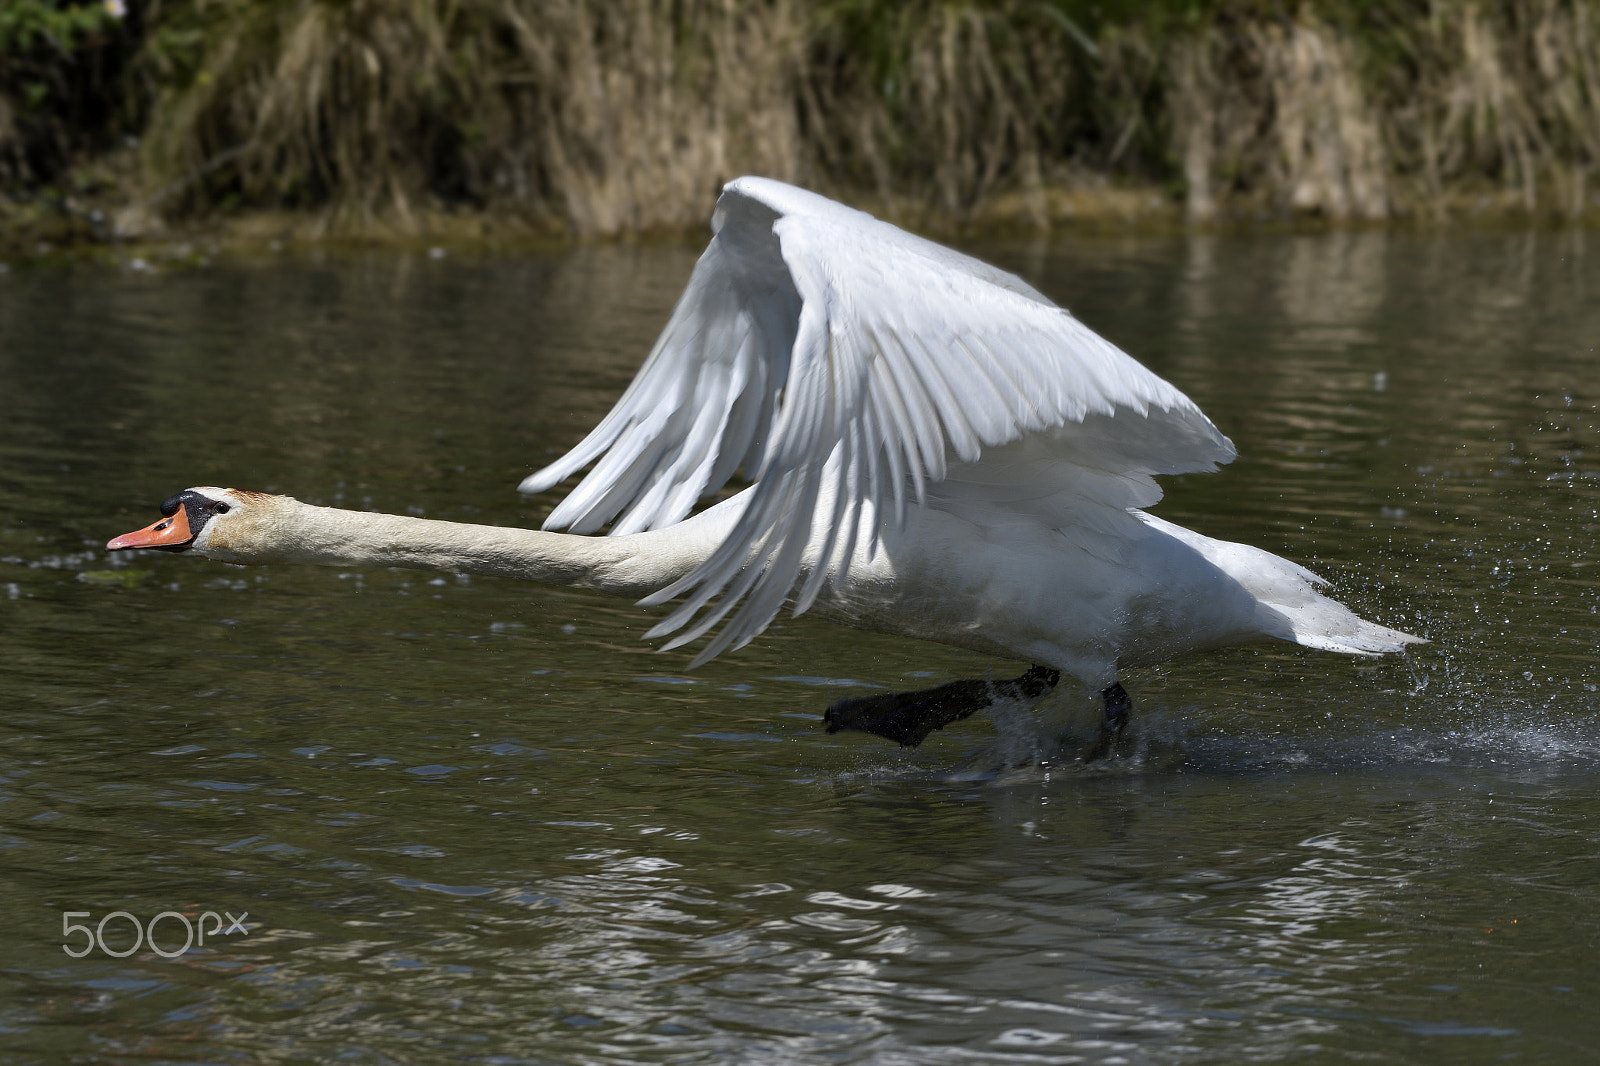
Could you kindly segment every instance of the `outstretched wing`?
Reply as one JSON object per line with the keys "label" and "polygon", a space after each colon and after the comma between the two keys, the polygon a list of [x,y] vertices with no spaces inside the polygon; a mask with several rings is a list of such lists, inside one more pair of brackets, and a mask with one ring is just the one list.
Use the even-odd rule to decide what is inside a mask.
{"label": "outstretched wing", "polygon": [[[668,648],[694,640],[739,609],[696,659],[694,666],[759,634],[795,588],[807,544],[820,536],[823,560],[834,557],[840,531],[853,538],[862,505],[903,518],[908,497],[920,502],[952,463],[973,464],[982,452],[1044,429],[1043,454],[1108,477],[1149,482],[1149,474],[1211,470],[1234,457],[1232,445],[1186,397],[1016,277],[804,190],[767,179],[745,177],[726,185],[713,218],[714,236],[647,362],[611,412],[577,448],[521,483],[522,492],[541,492],[593,462],[594,468],[548,517],[545,528],[626,533],[678,523],[741,468],[754,483],[748,505],[727,538],[696,570],[643,602],[687,598],[650,636],[679,632]],[[796,596],[795,614],[810,607],[828,574],[818,565]],[[833,508],[818,513],[826,482],[831,482]]]}

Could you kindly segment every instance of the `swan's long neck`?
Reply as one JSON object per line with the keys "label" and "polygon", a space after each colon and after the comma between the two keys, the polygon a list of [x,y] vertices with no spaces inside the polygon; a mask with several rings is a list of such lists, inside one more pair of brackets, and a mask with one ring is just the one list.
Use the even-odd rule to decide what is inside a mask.
{"label": "swan's long neck", "polygon": [[348,567],[403,567],[521,578],[551,584],[588,587],[628,595],[645,595],[687,574],[714,549],[737,512],[721,506],[668,530],[613,537],[587,537],[514,528],[466,524],[308,505],[284,496],[255,505],[249,522],[213,521],[194,545],[198,553],[225,561],[245,563],[293,562]]}

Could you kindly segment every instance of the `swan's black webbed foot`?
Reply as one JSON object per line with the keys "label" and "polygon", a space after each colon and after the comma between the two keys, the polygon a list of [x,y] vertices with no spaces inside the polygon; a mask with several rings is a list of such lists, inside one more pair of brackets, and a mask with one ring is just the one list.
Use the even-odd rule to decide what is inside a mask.
{"label": "swan's black webbed foot", "polygon": [[826,710],[823,717],[829,734],[844,730],[862,730],[893,740],[906,747],[915,747],[934,731],[989,707],[1000,699],[1037,699],[1054,687],[1060,680],[1059,670],[1034,665],[1020,677],[1009,681],[962,680],[925,690],[838,700]]}
{"label": "swan's black webbed foot", "polygon": [[1131,699],[1119,681],[1102,691],[1103,707],[1103,718],[1096,738],[1083,753],[1083,762],[1091,762],[1108,756],[1121,738],[1130,718]]}

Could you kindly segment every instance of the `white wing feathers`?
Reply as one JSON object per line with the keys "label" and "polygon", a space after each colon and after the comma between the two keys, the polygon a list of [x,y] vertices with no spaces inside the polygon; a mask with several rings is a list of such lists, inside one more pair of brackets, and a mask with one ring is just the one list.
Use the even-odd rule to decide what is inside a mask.
{"label": "white wing feathers", "polygon": [[[804,190],[766,179],[740,178],[725,187],[712,222],[715,235],[643,368],[607,417],[571,453],[522,482],[522,492],[541,492],[593,462],[595,467],[551,514],[544,527],[624,533],[676,524],[741,468],[754,483],[744,514],[720,546],[692,573],[642,602],[688,597],[650,636],[681,631],[666,647],[692,642],[739,608],[692,665],[747,642],[766,626],[795,587],[808,544],[821,537],[821,560],[849,557],[862,506],[903,519],[908,497],[920,503],[956,462],[965,495],[1023,510],[1014,462],[1000,478],[986,476],[981,453],[1035,435],[1010,449],[1024,465],[1062,468],[1034,484],[1036,497],[1059,496],[1073,486],[1118,484],[1119,507],[1146,506],[1160,496],[1149,475],[1213,469],[1234,457],[1232,445],[1186,397],[1015,277]],[[795,614],[809,607],[827,580],[845,577],[819,564],[796,594]],[[827,482],[835,505],[817,513]]]}

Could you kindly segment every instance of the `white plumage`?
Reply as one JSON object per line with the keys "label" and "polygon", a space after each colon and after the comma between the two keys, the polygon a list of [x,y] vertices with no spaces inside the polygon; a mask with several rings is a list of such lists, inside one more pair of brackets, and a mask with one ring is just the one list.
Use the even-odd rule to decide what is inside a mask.
{"label": "white plumage", "polygon": [[[990,575],[997,591],[1013,584],[1087,597],[1036,620],[1046,641],[1073,649],[1051,661],[1020,647],[1011,652],[1101,681],[1147,641],[1128,629],[1135,615],[1162,632],[1184,619],[1201,629],[1161,640],[1173,652],[1267,635],[1358,654],[1395,650],[1412,637],[1365,623],[1309,588],[1319,579],[1291,563],[1241,545],[1223,545],[1141,514],[1162,495],[1153,475],[1212,470],[1235,457],[1234,447],[1188,398],[1016,277],[805,190],[750,176],[727,184],[713,218],[714,237],[638,376],[601,424],[569,454],[523,481],[523,492],[542,492],[593,462],[593,469],[551,513],[544,528],[620,534],[672,528],[741,469],[753,483],[725,535],[698,567],[643,601],[684,600],[650,635],[678,634],[668,648],[691,641],[723,623],[694,664],[748,641],[769,623],[787,597],[801,613],[827,588],[849,622],[853,578],[881,589],[884,573],[863,578],[860,568],[890,569],[903,616],[929,624],[921,634],[905,623],[875,626],[944,640],[922,601],[946,603],[948,589],[970,584],[951,574],[907,573],[919,537],[953,544],[952,566]],[[1245,620],[1181,597],[1232,599],[1239,590],[1322,605],[1326,621],[1287,609],[1262,619],[1253,602]],[[1149,551],[1152,540],[1188,549],[1180,563]],[[1248,574],[1229,572],[1242,552],[1254,569]],[[1091,574],[1105,582],[1098,590],[1082,587]],[[1002,556],[1014,573],[993,570]],[[908,526],[907,508],[924,512]]]}
{"label": "white plumage", "polygon": [[[1418,638],[1365,621],[1316,590],[1322,580],[1295,564],[1253,547],[1210,539],[1145,513],[1162,496],[1155,475],[1215,470],[1235,449],[1189,399],[1017,278],[806,191],[762,178],[742,178],[727,185],[716,208],[713,238],[641,372],[602,423],[569,454],[521,483],[527,493],[544,490],[593,464],[545,525],[603,537],[477,526],[309,506],[289,498],[201,485],[168,499],[156,524],[111,540],[108,549],[160,548],[243,563],[287,562],[439,568],[590,587],[677,606],[649,635],[675,634],[669,648],[716,631],[691,666],[760,634],[786,600],[847,625],[926,639],[1035,664],[1014,683],[959,682],[924,692],[852,701],[829,708],[830,728],[864,728],[907,744],[1008,694],[1034,699],[1064,671],[1106,692],[1107,738],[1119,734],[1128,699],[1116,684],[1119,670],[1226,644],[1273,638],[1358,656],[1397,651]],[[693,509],[741,470],[751,486],[696,514]]]}

